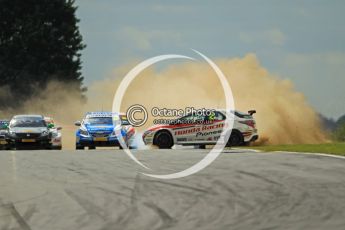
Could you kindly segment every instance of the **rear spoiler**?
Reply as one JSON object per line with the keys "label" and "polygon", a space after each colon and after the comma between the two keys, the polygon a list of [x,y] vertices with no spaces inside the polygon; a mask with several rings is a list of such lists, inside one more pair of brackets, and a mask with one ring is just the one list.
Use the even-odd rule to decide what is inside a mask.
{"label": "rear spoiler", "polygon": [[252,115],[256,113],[256,110],[249,110],[248,113],[250,115]]}

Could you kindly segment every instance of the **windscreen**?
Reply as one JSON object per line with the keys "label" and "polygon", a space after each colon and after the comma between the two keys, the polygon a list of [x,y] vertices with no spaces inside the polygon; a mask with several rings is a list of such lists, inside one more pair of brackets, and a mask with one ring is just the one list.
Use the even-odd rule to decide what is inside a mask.
{"label": "windscreen", "polygon": [[113,122],[111,117],[92,117],[90,118],[86,118],[84,121],[85,124],[94,125],[113,125]]}
{"label": "windscreen", "polygon": [[21,118],[19,119],[13,119],[10,124],[11,129],[12,128],[19,127],[45,127],[47,126],[45,121],[43,119],[39,118]]}

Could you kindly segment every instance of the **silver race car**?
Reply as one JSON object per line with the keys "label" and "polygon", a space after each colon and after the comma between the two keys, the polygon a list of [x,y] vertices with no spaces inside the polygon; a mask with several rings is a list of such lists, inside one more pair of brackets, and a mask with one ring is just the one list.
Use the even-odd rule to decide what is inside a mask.
{"label": "silver race car", "polygon": [[51,149],[52,145],[51,144],[51,135],[50,131],[51,125],[47,125],[45,121],[43,116],[39,115],[17,115],[12,118],[9,124],[8,131],[8,140],[11,147],[16,149],[25,148]]}

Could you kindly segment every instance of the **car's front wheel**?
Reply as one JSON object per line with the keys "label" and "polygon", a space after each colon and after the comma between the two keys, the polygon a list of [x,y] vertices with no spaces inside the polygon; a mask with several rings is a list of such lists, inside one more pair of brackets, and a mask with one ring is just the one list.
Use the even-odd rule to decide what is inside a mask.
{"label": "car's front wheel", "polygon": [[84,150],[84,146],[76,145],[76,150]]}
{"label": "car's front wheel", "polygon": [[197,149],[206,149],[206,145],[195,145],[194,148]]}
{"label": "car's front wheel", "polygon": [[168,131],[160,131],[155,135],[154,140],[154,145],[158,146],[159,149],[170,149],[174,144],[174,143],[173,139],[171,135]]}

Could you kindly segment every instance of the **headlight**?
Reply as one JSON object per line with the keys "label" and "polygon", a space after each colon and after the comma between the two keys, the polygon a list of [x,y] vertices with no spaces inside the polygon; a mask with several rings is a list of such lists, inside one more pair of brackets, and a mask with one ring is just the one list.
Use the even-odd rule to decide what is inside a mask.
{"label": "headlight", "polygon": [[116,132],[120,132],[122,136],[125,136],[126,134],[125,130],[123,130],[121,126],[116,126],[111,134],[111,136],[116,136]]}
{"label": "headlight", "polygon": [[10,131],[7,133],[11,136],[16,136],[16,133],[14,131]]}
{"label": "headlight", "polygon": [[49,134],[48,131],[43,131],[41,134],[41,136],[47,136]]}
{"label": "headlight", "polygon": [[81,129],[80,130],[80,134],[84,136],[89,136],[89,134],[87,130]]}
{"label": "headlight", "polygon": [[[116,136],[116,131],[114,130],[111,134],[111,136]],[[120,132],[123,137],[123,131],[121,130]]]}

